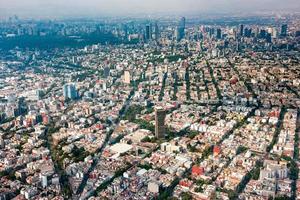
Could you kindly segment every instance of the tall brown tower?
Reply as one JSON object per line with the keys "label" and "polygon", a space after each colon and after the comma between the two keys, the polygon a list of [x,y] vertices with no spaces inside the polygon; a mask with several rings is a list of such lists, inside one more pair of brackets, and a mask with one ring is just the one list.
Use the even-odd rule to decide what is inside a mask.
{"label": "tall brown tower", "polygon": [[156,107],[155,112],[155,136],[158,138],[164,138],[165,134],[165,123],[166,111],[161,107]]}

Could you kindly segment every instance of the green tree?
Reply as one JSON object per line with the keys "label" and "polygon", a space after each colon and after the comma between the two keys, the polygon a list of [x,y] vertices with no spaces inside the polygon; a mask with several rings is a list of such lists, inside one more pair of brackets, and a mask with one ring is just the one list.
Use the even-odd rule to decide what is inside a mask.
{"label": "green tree", "polygon": [[181,195],[182,200],[192,200],[192,198],[193,198],[191,194],[187,192],[183,192]]}

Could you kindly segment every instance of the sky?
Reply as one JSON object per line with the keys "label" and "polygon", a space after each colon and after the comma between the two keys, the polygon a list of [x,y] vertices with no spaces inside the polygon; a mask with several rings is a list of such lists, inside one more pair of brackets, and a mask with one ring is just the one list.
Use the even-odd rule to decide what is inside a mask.
{"label": "sky", "polygon": [[264,11],[300,11],[300,0],[0,0],[0,17],[10,16],[15,14],[19,16],[30,17],[47,17],[54,18],[70,16],[82,17],[91,16],[118,16],[146,14],[181,14],[222,13]]}

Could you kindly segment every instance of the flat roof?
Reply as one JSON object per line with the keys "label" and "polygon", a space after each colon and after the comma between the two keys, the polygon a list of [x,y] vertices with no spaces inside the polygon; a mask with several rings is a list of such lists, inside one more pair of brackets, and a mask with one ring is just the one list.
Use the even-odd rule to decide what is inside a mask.
{"label": "flat roof", "polygon": [[110,148],[110,150],[116,153],[120,153],[118,154],[124,153],[132,149],[132,145],[131,145],[124,143],[119,143],[112,145]]}

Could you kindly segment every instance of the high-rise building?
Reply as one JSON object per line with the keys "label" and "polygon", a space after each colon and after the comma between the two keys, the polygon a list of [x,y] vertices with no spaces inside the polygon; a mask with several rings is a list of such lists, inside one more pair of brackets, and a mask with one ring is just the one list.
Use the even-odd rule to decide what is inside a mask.
{"label": "high-rise building", "polygon": [[184,17],[182,17],[179,24],[179,27],[185,28],[186,24],[186,18]]}
{"label": "high-rise building", "polygon": [[178,41],[182,40],[185,36],[185,27],[186,21],[185,17],[182,17],[179,23],[179,27],[178,25],[176,35],[177,41]]}
{"label": "high-rise building", "polygon": [[107,89],[107,83],[105,82],[103,82],[102,88],[105,92]]}
{"label": "high-rise building", "polygon": [[48,185],[48,180],[47,175],[43,174],[41,174],[40,177],[43,189],[44,187],[45,189]]}
{"label": "high-rise building", "polygon": [[260,36],[260,28],[258,26],[255,30],[254,28],[254,36],[257,38],[261,37]]}
{"label": "high-rise building", "polygon": [[244,36],[244,25],[242,24],[240,25],[239,34],[240,36]]}
{"label": "high-rise building", "polygon": [[263,39],[265,39],[267,34],[266,30],[262,29],[261,31],[260,29],[260,36],[259,37]]}
{"label": "high-rise building", "polygon": [[213,28],[209,28],[209,36],[211,39],[215,32],[215,29]]}
{"label": "high-rise building", "polygon": [[220,28],[217,29],[217,34],[216,38],[219,39],[223,38],[222,37],[222,33]]}
{"label": "high-rise building", "polygon": [[152,39],[152,28],[151,24],[147,25],[146,26],[146,39],[147,41]]}
{"label": "high-rise building", "polygon": [[104,67],[104,69],[103,75],[106,79],[110,74],[110,68],[108,66]]}
{"label": "high-rise building", "polygon": [[131,80],[130,72],[129,71],[125,71],[124,74],[124,83],[129,84],[130,84]]}
{"label": "high-rise building", "polygon": [[266,33],[266,40],[268,43],[272,43],[272,37],[271,33]]}
{"label": "high-rise building", "polygon": [[37,100],[40,100],[41,99],[43,95],[43,91],[39,89],[37,90],[36,91],[36,96]]}
{"label": "high-rise building", "polygon": [[281,36],[283,36],[283,37],[287,36],[288,27],[287,24],[283,24],[281,28]]}
{"label": "high-rise building", "polygon": [[158,24],[156,21],[154,29],[155,39],[156,40],[158,40],[160,36],[159,27],[158,28]]}
{"label": "high-rise building", "polygon": [[126,40],[128,40],[128,28],[126,24],[123,26],[124,34],[125,41]]}
{"label": "high-rise building", "polygon": [[158,138],[164,138],[165,134],[165,121],[166,113],[165,109],[164,109],[161,107],[156,107],[155,110],[155,136]]}
{"label": "high-rise building", "polygon": [[241,48],[240,44],[237,40],[236,47],[236,51],[239,52]]}
{"label": "high-rise building", "polygon": [[68,98],[68,84],[65,84],[63,87],[63,96],[66,98]]}
{"label": "high-rise building", "polygon": [[174,37],[177,41],[181,41],[180,40],[179,28],[177,26],[174,31]]}
{"label": "high-rise building", "polygon": [[252,33],[252,29],[251,28],[247,29],[249,28],[245,28],[244,31],[244,36],[250,38]]}
{"label": "high-rise building", "polygon": [[150,23],[150,39],[153,39],[153,35],[151,34],[153,34],[153,30],[152,23]]}
{"label": "high-rise building", "polygon": [[76,88],[74,84],[70,83],[71,84],[65,84],[63,87],[63,96],[67,99],[69,99],[73,100],[77,98],[78,96]]}
{"label": "high-rise building", "polygon": [[278,36],[278,32],[276,28],[273,28],[272,32],[272,36],[273,38],[277,38]]}

